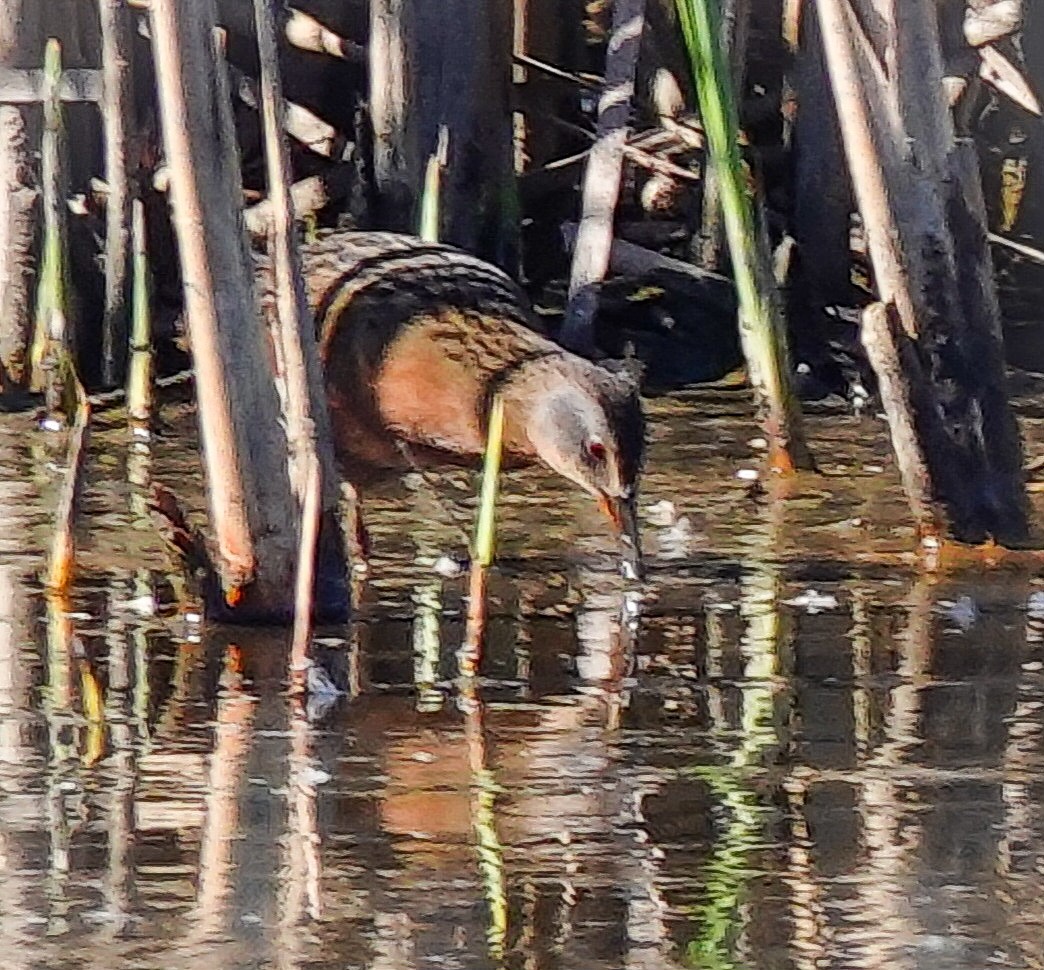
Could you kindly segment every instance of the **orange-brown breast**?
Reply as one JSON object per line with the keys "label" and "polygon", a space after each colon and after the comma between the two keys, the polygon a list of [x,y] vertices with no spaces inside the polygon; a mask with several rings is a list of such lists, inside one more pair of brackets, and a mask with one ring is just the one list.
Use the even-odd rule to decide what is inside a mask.
{"label": "orange-brown breast", "polygon": [[463,356],[450,353],[446,345],[433,339],[431,328],[421,325],[404,328],[388,348],[375,377],[375,398],[380,418],[390,431],[408,441],[446,450],[462,456],[481,454],[484,448],[484,434],[479,422],[486,375]]}

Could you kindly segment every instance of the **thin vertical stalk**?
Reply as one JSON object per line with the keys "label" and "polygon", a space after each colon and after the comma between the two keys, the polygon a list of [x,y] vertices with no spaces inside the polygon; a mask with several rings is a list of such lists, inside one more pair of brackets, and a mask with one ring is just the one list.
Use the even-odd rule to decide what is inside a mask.
{"label": "thin vertical stalk", "polygon": [[494,398],[490,411],[486,450],[484,456],[483,478],[480,496],[480,503],[476,528],[474,554],[477,562],[484,567],[491,565],[494,557],[495,537],[495,518],[498,489],[498,480],[502,455],[504,423],[504,402],[499,396]]}
{"label": "thin vertical stalk", "polygon": [[470,777],[472,823],[476,842],[476,852],[488,909],[487,942],[490,957],[498,963],[503,959],[508,927],[508,907],[505,875],[504,852],[497,832],[495,808],[498,788],[493,772],[489,769],[484,721],[484,704],[477,692],[473,680],[465,680],[462,686],[461,703],[464,709]]}
{"label": "thin vertical stalk", "polygon": [[[733,91],[741,103],[746,71],[747,40],[749,32],[750,0],[718,0],[721,4],[720,23],[720,43],[728,58]],[[702,205],[702,221],[699,237],[699,264],[706,269],[718,272],[721,266],[724,238],[719,184],[714,164],[709,164],[705,171]]]}
{"label": "thin vertical stalk", "polygon": [[152,403],[152,356],[149,272],[143,201],[136,199],[133,203],[132,234],[133,267],[132,322],[130,345],[130,360],[127,388],[128,417],[132,423],[147,424],[150,418]]}
{"label": "thin vertical stalk", "polygon": [[438,677],[441,648],[440,625],[442,614],[442,585],[440,579],[417,589],[412,598],[415,606],[412,635],[414,658],[414,684],[416,695],[416,709],[421,712],[430,712],[442,709],[444,698],[442,692],[435,687]]}
{"label": "thin vertical stalk", "polygon": [[62,56],[60,43],[52,38],[47,43],[44,67],[44,129],[41,153],[41,173],[44,203],[43,253],[41,263],[33,360],[35,389],[44,388],[48,410],[56,410],[64,391],[66,413],[72,415],[67,454],[67,469],[56,512],[56,529],[51,546],[46,584],[53,591],[64,591],[71,581],[75,556],[74,525],[75,509],[85,457],[90,408],[70,355],[66,308],[68,290],[64,209],[63,174],[64,131],[60,95]]}
{"label": "thin vertical stalk", "polygon": [[[0,393],[7,395],[22,390],[30,377],[29,351],[33,334],[33,295],[36,276],[36,239],[39,217],[40,193],[33,174],[36,130],[32,106],[0,103]],[[0,0],[0,69],[38,68],[43,54],[42,20],[48,5],[36,0]]]}
{"label": "thin vertical stalk", "polygon": [[253,0],[260,65],[261,110],[271,216],[269,246],[276,294],[275,343],[277,354],[277,375],[290,449],[290,475],[301,518],[299,535],[292,657],[293,677],[298,683],[305,670],[312,623],[318,537],[322,510],[331,510],[327,521],[336,532],[335,515],[339,493],[313,317],[307,302],[295,236],[293,203],[290,194],[291,172],[289,154],[284,135],[284,111],[273,10],[269,0]]}
{"label": "thin vertical stalk", "polygon": [[460,663],[462,675],[474,675],[477,671],[480,659],[480,650],[485,622],[486,571],[493,561],[495,545],[495,521],[498,481],[502,455],[504,420],[503,400],[498,396],[493,399],[489,417],[482,482],[469,581],[469,600],[464,645],[461,652]]}
{"label": "thin vertical stalk", "polygon": [[598,289],[608,271],[613,232],[613,221],[618,200],[635,83],[635,73],[644,25],[645,0],[614,0],[612,29],[607,51],[605,85],[600,98],[595,142],[590,150],[584,177],[581,220],[578,229],[570,277],[568,304],[558,340],[566,346],[584,352],[592,352],[594,345],[593,328],[598,302]]}
{"label": "thin vertical stalk", "polygon": [[729,70],[720,48],[720,26],[716,4],[710,0],[675,0],[698,94],[708,148],[720,184],[722,209],[740,307],[740,335],[752,382],[763,410],[773,467],[781,471],[812,465],[803,436],[800,407],[792,388],[786,335],[779,302],[771,274],[769,254],[759,246],[751,198],[745,184],[738,142],[738,117]]}
{"label": "thin vertical stalk", "polygon": [[[217,221],[231,214],[211,212],[211,201],[225,195],[228,172],[208,181],[202,175],[199,162],[220,166],[222,151],[211,136],[220,134],[226,119],[218,116],[210,123],[214,131],[197,131],[196,122],[203,110],[213,110],[210,94],[202,101],[204,81],[217,75],[210,31],[200,30],[196,19],[205,8],[202,4],[180,5],[170,0],[157,0],[148,6],[157,77],[164,79],[157,90],[171,178],[172,216],[179,243],[187,320],[193,352],[201,434],[212,523],[218,549],[222,585],[226,602],[238,603],[259,568],[258,543],[250,516],[248,498],[254,487],[247,436],[238,430],[234,417],[236,375],[225,373],[226,341],[222,332],[223,310],[247,290],[246,266],[239,252],[225,253],[221,242],[232,241],[238,227],[224,225],[221,241],[213,237]],[[253,326],[252,307],[240,306],[229,325]],[[223,270],[230,273],[229,294],[224,295],[216,274]],[[224,257],[215,261],[210,254],[215,251]]]}
{"label": "thin vertical stalk", "polygon": [[130,11],[125,0],[99,0],[98,6],[101,31],[103,86],[102,121],[105,133],[105,177],[107,186],[105,268],[105,304],[102,337],[102,381],[107,386],[115,386],[122,378],[126,360],[127,309],[131,224],[131,196],[128,172],[129,134],[133,124],[130,62]]}
{"label": "thin vertical stalk", "polygon": [[69,435],[66,476],[63,482],[56,513],[56,529],[52,541],[48,563],[47,588],[53,591],[62,591],[67,589],[71,581],[75,563],[75,538],[74,527],[75,513],[87,451],[86,444],[90,414],[90,406],[82,387],[73,374],[77,399],[74,418]]}
{"label": "thin vertical stalk", "polygon": [[306,685],[314,618],[314,586],[321,505],[321,479],[317,459],[312,456],[304,499],[295,592],[295,605],[290,663],[292,688],[297,691],[302,691]]}
{"label": "thin vertical stalk", "polygon": [[58,40],[50,38],[45,51],[42,97],[44,121],[41,149],[41,177],[43,196],[43,237],[37,297],[35,330],[31,354],[31,390],[44,391],[49,411],[58,409],[66,347],[71,343],[68,331],[67,302],[67,273],[62,156],[64,137],[64,128],[60,94],[62,67],[62,50]]}
{"label": "thin vertical stalk", "polygon": [[438,144],[436,150],[428,159],[421,199],[418,236],[426,242],[439,242],[440,200],[442,173],[448,161],[448,128],[444,125],[439,128]]}

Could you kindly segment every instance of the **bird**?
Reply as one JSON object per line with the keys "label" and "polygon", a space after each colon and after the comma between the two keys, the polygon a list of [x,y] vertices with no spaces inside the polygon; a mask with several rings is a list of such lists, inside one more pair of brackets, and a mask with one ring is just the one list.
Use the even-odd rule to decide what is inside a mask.
{"label": "bird", "polygon": [[593,496],[622,543],[625,561],[640,571],[637,495],[644,456],[644,421],[637,381],[624,369],[591,362],[536,332],[534,315],[522,290],[500,269],[454,247],[396,233],[335,231],[313,243],[306,257],[306,275],[315,314],[335,451],[343,472],[356,485],[387,471],[478,463],[485,451],[489,410],[495,396],[503,400],[505,465],[518,466],[540,462]]}

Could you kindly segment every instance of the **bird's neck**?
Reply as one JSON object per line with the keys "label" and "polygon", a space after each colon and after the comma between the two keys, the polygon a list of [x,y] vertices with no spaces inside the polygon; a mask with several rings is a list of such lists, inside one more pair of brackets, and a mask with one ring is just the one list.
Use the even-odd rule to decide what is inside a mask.
{"label": "bird's neck", "polygon": [[534,410],[538,407],[570,377],[562,371],[562,362],[565,358],[563,352],[553,351],[517,363],[496,388],[495,393],[503,400],[505,424],[504,431],[504,448],[510,454],[532,458],[536,456],[528,431]]}

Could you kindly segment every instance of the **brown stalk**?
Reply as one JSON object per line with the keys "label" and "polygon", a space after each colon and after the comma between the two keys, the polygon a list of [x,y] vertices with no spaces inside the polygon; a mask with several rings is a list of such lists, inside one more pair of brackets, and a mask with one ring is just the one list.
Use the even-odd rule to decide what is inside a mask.
{"label": "brown stalk", "polygon": [[593,329],[598,300],[598,289],[608,270],[613,232],[613,221],[620,190],[624,153],[629,131],[631,104],[634,94],[635,74],[644,24],[645,0],[614,0],[611,35],[606,56],[606,80],[600,100],[595,142],[590,151],[583,184],[582,215],[574,250],[569,286],[569,299],[559,337],[564,346],[590,353],[594,344]]}

